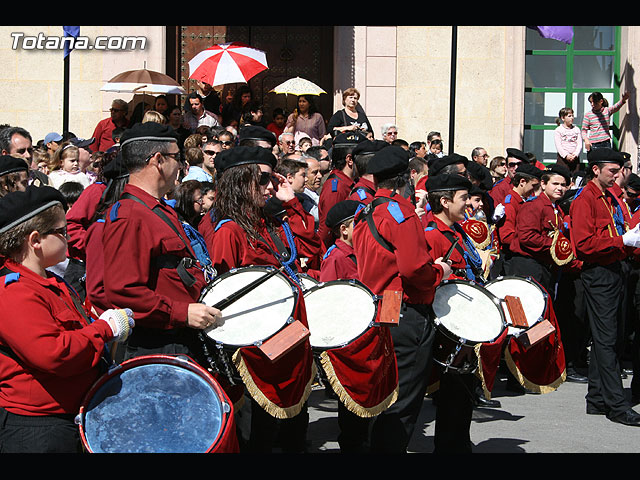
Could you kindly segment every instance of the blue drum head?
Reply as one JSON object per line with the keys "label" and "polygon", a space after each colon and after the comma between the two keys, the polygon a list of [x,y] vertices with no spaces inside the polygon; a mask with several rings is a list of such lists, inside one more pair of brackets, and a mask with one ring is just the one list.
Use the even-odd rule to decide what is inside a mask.
{"label": "blue drum head", "polygon": [[224,404],[209,381],[191,370],[168,364],[146,364],[127,369],[113,375],[97,390],[86,406],[83,423],[88,448],[95,453],[206,453],[219,437],[223,428],[228,405]]}

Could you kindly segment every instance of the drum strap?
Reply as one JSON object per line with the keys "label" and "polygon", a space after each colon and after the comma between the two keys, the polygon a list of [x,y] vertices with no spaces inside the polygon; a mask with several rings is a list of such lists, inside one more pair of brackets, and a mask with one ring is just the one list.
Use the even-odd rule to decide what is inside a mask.
{"label": "drum strap", "polygon": [[[467,278],[470,272],[473,277],[468,280],[473,280],[483,284],[485,281],[481,269],[481,264],[477,266],[476,262],[477,252],[472,253],[458,243],[457,243],[455,247],[457,251],[461,254],[467,266]],[[441,233],[453,244],[455,240],[455,236],[452,230],[441,231]],[[430,221],[427,228],[438,229],[437,225],[434,221]],[[466,244],[466,233],[460,229],[459,230]]]}
{"label": "drum strap", "polygon": [[385,239],[379,233],[374,223],[372,213],[379,205],[393,201],[392,199],[385,197],[377,197],[363,209],[360,215],[356,217],[356,224],[364,219],[368,225],[371,233],[375,240],[385,249],[393,253],[394,247]]}
{"label": "drum strap", "polygon": [[[156,264],[158,268],[175,268],[181,280],[185,286],[190,287],[195,284],[196,278],[187,270],[197,262],[197,258],[189,257],[180,258],[172,255],[164,255],[156,258]],[[125,191],[120,198],[133,200],[141,204],[146,207],[154,213],[169,226],[185,245],[188,252],[191,253],[190,243],[187,243],[176,227],[161,209],[158,204],[153,208],[148,207],[144,202],[137,197]]]}

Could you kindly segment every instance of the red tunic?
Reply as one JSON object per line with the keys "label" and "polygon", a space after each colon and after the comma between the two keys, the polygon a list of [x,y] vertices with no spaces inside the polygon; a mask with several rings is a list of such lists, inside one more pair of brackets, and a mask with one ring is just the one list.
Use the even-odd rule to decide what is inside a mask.
{"label": "red tunic", "polygon": [[489,191],[489,194],[493,200],[495,205],[503,203],[506,195],[509,194],[513,187],[511,183],[511,179],[507,177],[497,181]]}
{"label": "red tunic", "polygon": [[85,262],[86,234],[92,218],[96,211],[97,206],[106,187],[104,183],[94,183],[85,188],[79,198],[73,205],[66,215],[67,223],[67,230],[69,235],[68,248],[68,256]]}
{"label": "red tunic", "polygon": [[327,252],[323,258],[320,272],[319,281],[324,282],[341,279],[353,279],[358,280],[358,274],[353,247],[339,238],[332,247]]}
{"label": "red tunic", "polygon": [[[104,320],[97,320],[90,324],[76,308],[69,290],[64,282],[53,276],[45,279],[28,269],[7,259],[5,264],[11,271],[20,274],[13,282],[10,276],[0,279],[0,308],[3,314],[0,324],[0,345],[11,349],[20,362],[0,353],[0,406],[14,414],[35,416],[78,413],[83,397],[101,374],[100,365],[105,343],[113,338],[112,330]],[[90,311],[84,306],[84,315],[90,318]]]}
{"label": "red tunic", "polygon": [[592,180],[587,183],[580,193],[576,196],[571,205],[570,218],[571,240],[578,259],[591,263],[602,265],[607,265],[623,259],[633,253],[633,249],[624,246],[621,235],[617,231],[613,215],[614,208],[612,202],[612,196],[606,195]]}
{"label": "red tunic", "polygon": [[132,199],[123,199],[112,206],[106,216],[103,236],[104,254],[104,288],[109,303],[115,306],[128,307],[134,312],[136,325],[161,329],[186,328],[187,324],[188,305],[197,301],[206,283],[203,272],[195,265],[187,270],[197,279],[191,287],[185,286],[175,268],[157,268],[154,260],[163,255],[195,258],[195,255],[166,223],[149,209],[158,205],[185,239],[186,235],[175,211],[170,207],[134,185],[128,184],[123,191],[134,195],[146,204],[142,205]]}
{"label": "red tunic", "polygon": [[[272,251],[277,251],[276,247],[268,233],[264,223],[258,227],[258,232],[264,241],[258,240],[250,243],[245,232],[239,225],[232,221],[221,223],[217,230],[212,219],[211,213],[203,216],[198,226],[198,230],[204,238],[214,267],[219,275],[233,268],[254,265],[269,265],[280,266],[279,262],[274,256]],[[315,230],[313,216],[305,211],[298,199],[295,198],[287,202],[283,203],[291,230],[295,238],[295,246],[299,257],[312,258],[320,254],[320,242]],[[287,241],[284,231],[280,226],[277,233],[286,247]]]}
{"label": "red tunic", "polygon": [[333,170],[329,175],[323,185],[320,195],[318,205],[319,221],[318,234],[327,249],[333,244],[333,239],[330,230],[325,224],[327,212],[337,203],[345,199],[349,196],[354,185],[354,181],[340,170]]}
{"label": "red tunic", "polygon": [[[454,229],[448,226],[441,220],[437,217],[433,216],[431,221],[436,225],[427,227],[424,234],[427,244],[428,250],[432,258],[436,258],[443,257],[448,251],[452,244],[449,238],[442,232],[451,231],[458,240],[458,244],[462,249],[464,244],[461,234]],[[452,270],[465,270],[466,266],[465,258],[458,248],[455,248],[450,257]],[[449,278],[465,278],[462,276],[452,274]]]}
{"label": "red tunic", "polygon": [[372,181],[360,177],[356,183],[347,199],[352,200],[358,201],[366,205],[372,201],[375,195],[375,187]]}
{"label": "red tunic", "polygon": [[514,236],[516,228],[516,219],[519,210],[525,201],[522,198],[513,188],[505,197],[502,202],[505,208],[505,214],[502,220],[497,225],[498,236],[500,241],[501,246],[504,250],[509,251],[511,242]]}
{"label": "red tunic", "polygon": [[[399,195],[391,196],[391,190],[379,189],[376,193],[376,198],[381,197],[392,198],[394,205],[384,204],[375,209],[372,214],[375,225],[381,236],[395,247],[393,253],[387,250],[377,242],[370,232],[366,221],[359,221],[353,231],[353,244],[358,262],[358,273],[360,280],[372,290],[374,294],[381,295],[387,290],[403,291],[403,301],[412,304],[431,304],[434,298],[435,288],[443,278],[443,269],[435,264],[428,252],[422,225],[411,202]],[[399,209],[399,213],[395,218],[392,213],[396,213]]]}

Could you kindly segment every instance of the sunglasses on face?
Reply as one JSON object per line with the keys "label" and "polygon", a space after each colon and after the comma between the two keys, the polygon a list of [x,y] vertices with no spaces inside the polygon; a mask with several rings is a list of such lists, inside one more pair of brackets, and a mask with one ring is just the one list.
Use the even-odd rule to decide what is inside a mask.
{"label": "sunglasses on face", "polygon": [[269,172],[261,172],[259,180],[259,184],[260,186],[264,186],[268,185],[272,178],[272,174]]}

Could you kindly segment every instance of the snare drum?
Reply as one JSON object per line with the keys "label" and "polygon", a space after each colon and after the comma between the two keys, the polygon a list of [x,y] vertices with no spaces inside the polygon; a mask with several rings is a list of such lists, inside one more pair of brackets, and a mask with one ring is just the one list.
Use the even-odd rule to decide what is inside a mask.
{"label": "snare drum", "polygon": [[[519,297],[521,303],[529,326],[530,327],[544,319],[548,306],[548,295],[540,285],[529,277],[509,276],[499,277],[485,285],[486,289],[502,300],[508,295]],[[503,309],[508,327],[508,331],[509,335],[517,336],[527,330],[524,328],[514,327],[506,305]]]}
{"label": "snare drum", "polygon": [[436,337],[433,356],[435,361],[446,369],[450,369],[465,373],[473,371],[477,368],[477,359],[473,351],[476,344],[493,342],[499,338],[506,328],[505,317],[498,298],[490,292],[475,283],[463,280],[447,280],[436,288],[434,300],[432,306],[435,314],[436,332]]}
{"label": "snare drum", "polygon": [[150,355],[130,359],[117,366],[99,379],[85,397],[76,420],[84,447],[90,453],[231,453],[237,450],[232,405],[222,388],[210,374],[186,356]]}
{"label": "snare drum", "polygon": [[306,291],[304,297],[310,334],[309,342],[314,350],[325,350],[342,347],[352,342],[359,337],[372,326],[376,318],[378,309],[376,296],[361,282],[354,280],[335,280],[327,282],[320,283]]}
{"label": "snare drum", "polygon": [[[223,325],[205,329],[205,337],[217,346],[216,362],[220,363],[218,370],[235,380],[240,378],[232,364],[231,357],[238,348],[248,346],[259,346],[294,320],[293,316],[298,303],[298,289],[285,274],[279,272],[253,290],[222,310]],[[214,305],[240,289],[275,269],[275,267],[251,266],[233,269],[217,277],[203,291],[200,301],[210,306]]]}

